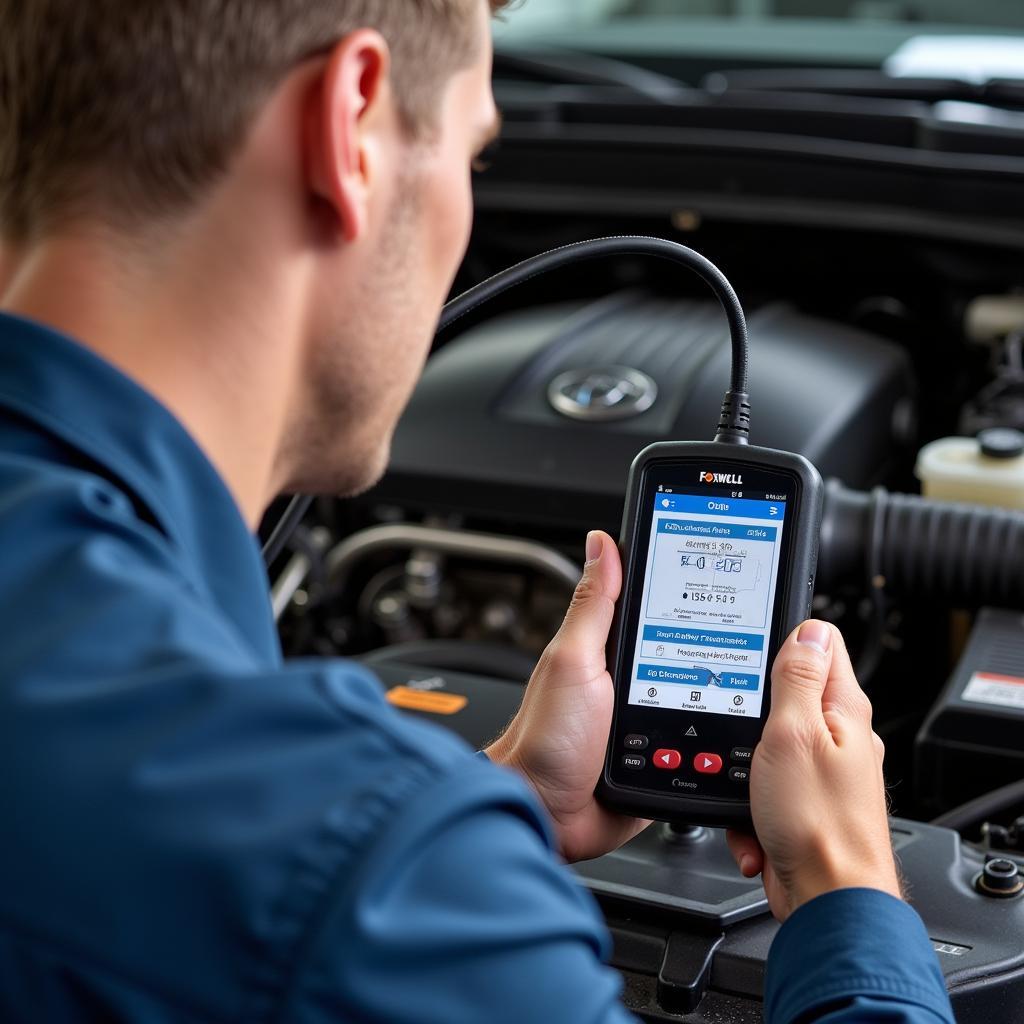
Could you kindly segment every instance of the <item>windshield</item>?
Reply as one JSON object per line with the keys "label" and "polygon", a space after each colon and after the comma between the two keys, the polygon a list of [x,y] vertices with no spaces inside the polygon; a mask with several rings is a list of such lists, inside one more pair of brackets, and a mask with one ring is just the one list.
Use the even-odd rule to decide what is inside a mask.
{"label": "windshield", "polygon": [[557,47],[621,56],[666,54],[732,57],[757,62],[760,57],[773,63],[878,65],[911,42],[918,46],[922,37],[946,37],[947,46],[958,41],[947,37],[977,37],[963,42],[963,46],[1002,48],[1000,64],[1021,69],[1013,77],[1024,77],[1024,49],[1011,51],[1007,58],[1006,43],[1024,47],[1024,0],[529,0],[511,11],[497,31],[498,43],[506,48]]}

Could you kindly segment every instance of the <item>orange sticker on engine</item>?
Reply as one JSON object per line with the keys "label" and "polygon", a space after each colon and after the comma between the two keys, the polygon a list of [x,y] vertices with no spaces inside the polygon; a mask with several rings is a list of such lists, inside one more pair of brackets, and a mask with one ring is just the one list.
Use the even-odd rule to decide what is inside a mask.
{"label": "orange sticker on engine", "polygon": [[453,715],[465,708],[469,701],[466,696],[443,692],[418,690],[403,686],[396,686],[386,693],[386,697],[391,704],[402,709],[442,715]]}

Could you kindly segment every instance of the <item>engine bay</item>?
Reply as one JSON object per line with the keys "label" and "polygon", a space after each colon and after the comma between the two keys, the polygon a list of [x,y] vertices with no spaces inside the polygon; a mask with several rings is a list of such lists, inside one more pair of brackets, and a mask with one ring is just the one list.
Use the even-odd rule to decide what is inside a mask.
{"label": "engine bay", "polygon": [[[1024,248],[1013,234],[1024,206],[1024,153],[999,157],[1000,188],[944,231],[941,189],[897,196],[911,162],[878,174],[858,195],[849,178],[832,187],[812,159],[794,163],[785,187],[794,215],[779,200],[778,166],[758,182],[749,153],[743,176],[731,177],[722,136],[692,144],[715,169],[715,196],[695,184],[699,160],[678,180],[667,177],[669,155],[642,160],[670,113],[627,111],[624,97],[598,97],[616,115],[597,118],[598,98],[565,93],[557,118],[541,119],[539,92],[513,61],[499,85],[511,127],[491,170],[478,181],[478,220],[456,292],[537,251],[591,236],[646,233],[691,245],[727,271],[747,309],[757,401],[756,443],[806,455],[828,482],[814,610],[846,635],[884,743],[896,851],[947,976],[959,1020],[1016,1020],[1024,1003],[1024,901],[986,889],[987,864],[1024,865],[1024,761],[1024,584],[1024,512],[923,498],[915,468],[926,444],[988,428],[1024,429]],[[663,266],[626,257],[535,280],[442,335],[395,438],[390,469],[378,488],[354,500],[320,499],[270,574],[286,654],[361,658],[404,695],[401,706],[452,727],[477,747],[494,737],[513,713],[536,659],[558,626],[580,573],[587,530],[618,531],[627,469],[638,451],[654,440],[706,439],[728,372],[728,332],[721,311],[694,282]],[[646,1020],[757,1021],[765,958],[774,930],[759,885],[739,878],[715,831],[657,826],[622,850],[578,869],[608,916],[630,1006]],[[447,693],[467,699],[457,712],[436,712],[430,698]],[[740,133],[742,90],[718,127]],[[1013,196],[1015,213],[1004,219],[998,203]],[[581,185],[569,201],[564,187],[574,174]],[[699,121],[693,101],[684,116]]]}

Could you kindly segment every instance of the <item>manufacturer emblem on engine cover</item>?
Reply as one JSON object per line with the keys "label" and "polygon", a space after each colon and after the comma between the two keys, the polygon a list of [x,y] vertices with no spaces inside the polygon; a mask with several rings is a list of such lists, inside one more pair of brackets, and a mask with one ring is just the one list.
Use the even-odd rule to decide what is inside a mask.
{"label": "manufacturer emblem on engine cover", "polygon": [[553,379],[548,388],[548,399],[555,410],[570,418],[587,421],[608,421],[625,419],[639,415],[651,408],[657,398],[658,390],[656,382],[646,374],[638,370],[621,366],[599,366],[565,372]]}

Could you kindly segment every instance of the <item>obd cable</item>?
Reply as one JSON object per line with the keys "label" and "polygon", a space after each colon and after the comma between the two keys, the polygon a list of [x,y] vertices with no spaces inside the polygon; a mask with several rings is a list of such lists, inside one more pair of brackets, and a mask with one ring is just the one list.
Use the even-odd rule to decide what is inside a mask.
{"label": "obd cable", "polygon": [[[662,259],[683,266],[700,276],[715,294],[728,320],[732,352],[731,383],[723,400],[715,442],[742,445],[748,444],[750,429],[750,403],[748,391],[749,356],[747,324],[741,303],[727,278],[712,262],[690,248],[669,240],[643,236],[616,236],[573,243],[533,257],[497,274],[449,302],[443,309],[437,330],[438,335],[460,319],[502,294],[541,275],[576,263],[614,256],[642,256]],[[312,503],[313,497],[298,495],[292,499],[263,549],[264,559],[269,566],[281,553]]]}

